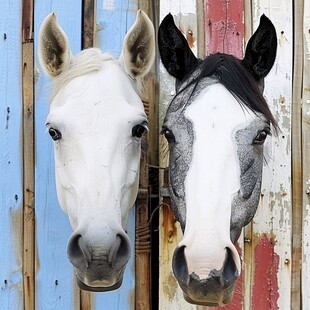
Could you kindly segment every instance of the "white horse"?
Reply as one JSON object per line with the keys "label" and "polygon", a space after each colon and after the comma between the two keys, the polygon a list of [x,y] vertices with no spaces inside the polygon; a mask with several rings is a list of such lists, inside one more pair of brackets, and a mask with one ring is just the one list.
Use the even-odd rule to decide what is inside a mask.
{"label": "white horse", "polygon": [[74,265],[78,285],[83,289],[93,291],[106,291],[116,289],[121,285],[124,270],[130,256],[130,241],[126,233],[127,218],[130,209],[134,204],[137,195],[140,157],[140,140],[143,133],[147,128],[147,120],[143,105],[139,96],[140,80],[151,68],[155,55],[155,41],[153,25],[145,13],[139,9],[135,22],[126,35],[119,61],[95,48],[85,50],[73,58],[66,35],[57,22],[55,14],[52,13],[46,17],[41,26],[39,36],[39,60],[42,68],[52,79],[52,95],[49,112],[46,123],[47,130],[54,142],[56,184],[59,203],[69,217],[71,225],[74,231],[68,242],[67,252],[69,260]]}
{"label": "white horse", "polygon": [[209,306],[223,305],[231,300],[236,281],[241,272],[241,264],[239,255],[235,245],[243,227],[250,222],[256,211],[260,196],[263,160],[264,141],[271,132],[271,125],[278,127],[262,94],[263,80],[274,64],[277,47],[276,29],[266,16],[262,16],[259,27],[248,43],[244,59],[240,60],[230,55],[219,53],[202,60],[196,58],[191,51],[183,35],[176,27],[171,15],[166,15],[159,28],[159,49],[162,61],[168,72],[176,78],[177,93],[168,108],[163,126],[163,132],[170,145],[169,180],[170,193],[174,207],[175,216],[181,225],[184,235],[174,253],[173,262],[173,271],[184,293],[185,299],[191,303]]}

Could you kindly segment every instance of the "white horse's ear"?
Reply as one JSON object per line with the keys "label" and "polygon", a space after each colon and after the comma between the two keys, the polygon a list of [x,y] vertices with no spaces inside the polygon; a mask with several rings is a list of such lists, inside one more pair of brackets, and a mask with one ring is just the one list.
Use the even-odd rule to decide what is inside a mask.
{"label": "white horse's ear", "polygon": [[138,10],[137,15],[135,22],[132,26],[127,33],[125,37],[122,51],[120,56],[119,61],[122,66],[131,77],[135,78],[144,76],[150,69],[154,61],[155,55],[155,36],[153,24],[145,12]]}
{"label": "white horse's ear", "polygon": [[55,13],[50,13],[44,20],[40,28],[39,34],[38,51],[39,62],[45,73],[51,77],[56,77],[62,72],[66,70],[70,66],[71,58],[71,52],[68,39],[65,33],[60,26],[57,21]]}

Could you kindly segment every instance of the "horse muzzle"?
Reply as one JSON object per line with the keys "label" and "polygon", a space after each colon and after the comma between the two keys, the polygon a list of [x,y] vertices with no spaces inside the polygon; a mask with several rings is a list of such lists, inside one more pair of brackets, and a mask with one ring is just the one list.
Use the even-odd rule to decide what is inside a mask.
{"label": "horse muzzle", "polygon": [[130,257],[130,242],[128,236],[124,233],[117,234],[113,237],[103,240],[100,245],[89,242],[90,239],[78,233],[73,233],[69,240],[67,250],[68,257],[70,261],[75,268],[75,272],[78,286],[84,290],[96,292],[100,292],[109,291],[117,289],[121,286],[126,265]]}
{"label": "horse muzzle", "polygon": [[238,278],[239,274],[238,270],[229,249],[227,249],[226,256],[223,266],[220,270],[211,270],[207,278],[201,279],[193,272],[189,275],[186,259],[184,253],[185,246],[176,247],[173,257],[172,264],[174,274],[183,292],[185,301],[193,304],[207,306],[222,306],[230,302],[232,298],[236,282]]}

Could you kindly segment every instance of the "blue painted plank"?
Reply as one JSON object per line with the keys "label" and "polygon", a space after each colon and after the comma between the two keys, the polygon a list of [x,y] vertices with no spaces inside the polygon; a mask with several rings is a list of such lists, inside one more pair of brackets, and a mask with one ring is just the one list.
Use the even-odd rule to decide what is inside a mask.
{"label": "blue painted plank", "polygon": [[21,0],[14,0],[1,2],[0,19],[0,225],[1,229],[0,250],[1,255],[0,274],[0,301],[1,309],[23,309],[22,253],[23,208],[22,179],[22,117],[23,113],[22,108],[21,70],[22,66],[21,53],[21,11],[22,5]]}
{"label": "blue painted plank", "polygon": [[[118,59],[123,45],[123,40],[125,35],[134,22],[136,17],[136,13],[138,9],[138,0],[132,0],[127,1],[117,0],[113,1],[106,0],[102,1],[97,1],[96,14],[96,23],[97,31],[95,35],[95,40],[94,45],[103,51],[108,52]],[[94,294],[94,309],[124,310],[131,309],[135,309],[135,251],[135,214],[133,207],[130,212],[128,223],[128,232],[131,242],[131,257],[126,267],[122,285],[118,290],[111,292]]]}
{"label": "blue painted plank", "polygon": [[108,52],[118,59],[122,48],[124,36],[132,25],[136,17],[136,13],[138,9],[138,0],[130,0],[126,1],[120,0],[104,0],[102,1],[97,1],[96,14],[96,30],[94,44],[97,47],[102,49],[103,51]]}
{"label": "blue painted plank", "polygon": [[37,48],[39,28],[44,18],[52,11],[56,13],[58,20],[68,37],[72,51],[74,54],[80,51],[81,45],[81,0],[53,1],[44,1],[43,0],[35,2],[35,23],[34,27],[35,37],[35,66],[38,73],[36,82],[35,105],[36,160],[35,177],[36,199],[36,219],[37,223],[36,230],[38,265],[36,277],[36,308],[45,310],[50,309],[79,309],[79,291],[76,285],[73,269],[68,260],[66,253],[67,241],[72,232],[67,215],[61,209],[58,203],[56,191],[54,172],[54,163],[53,146],[49,136],[46,133],[45,123],[49,107],[49,85],[50,81],[43,73],[39,65],[37,55]]}

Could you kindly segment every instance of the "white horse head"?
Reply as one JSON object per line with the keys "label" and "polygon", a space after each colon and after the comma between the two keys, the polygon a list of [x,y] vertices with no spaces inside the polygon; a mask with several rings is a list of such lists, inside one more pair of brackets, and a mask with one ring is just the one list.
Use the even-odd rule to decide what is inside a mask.
{"label": "white horse head", "polygon": [[75,268],[77,282],[82,289],[94,291],[106,291],[118,288],[121,284],[125,267],[130,255],[130,242],[126,232],[127,219],[129,210],[134,204],[137,195],[140,158],[140,139],[147,126],[147,120],[142,102],[138,94],[140,85],[139,81],[149,70],[153,63],[155,55],[155,42],[153,25],[145,13],[139,10],[134,24],[126,35],[119,61],[97,49],[86,49],[73,58],[66,35],[57,22],[55,13],[48,15],[42,23],[39,36],[39,58],[42,69],[53,79],[52,90],[52,98],[46,124],[48,132],[54,141],[55,169],[58,200],[62,208],[68,215],[74,231],[68,242],[68,258]]}
{"label": "white horse head", "polygon": [[200,61],[193,55],[183,35],[175,26],[172,16],[168,14],[159,26],[159,49],[162,61],[168,72],[177,79],[177,93],[168,108],[162,130],[170,144],[169,181],[170,193],[176,217],[181,225],[184,235],[173,256],[173,271],[184,293],[185,299],[191,303],[209,306],[220,306],[229,302],[241,270],[240,258],[235,245],[243,227],[250,222],[256,211],[259,202],[263,162],[263,149],[264,141],[271,131],[271,125],[277,126],[261,91],[263,80],[274,64],[277,47],[276,33],[273,24],[266,16],[262,16],[258,30],[252,36],[247,46],[245,57],[242,61],[230,55],[218,53]]}

